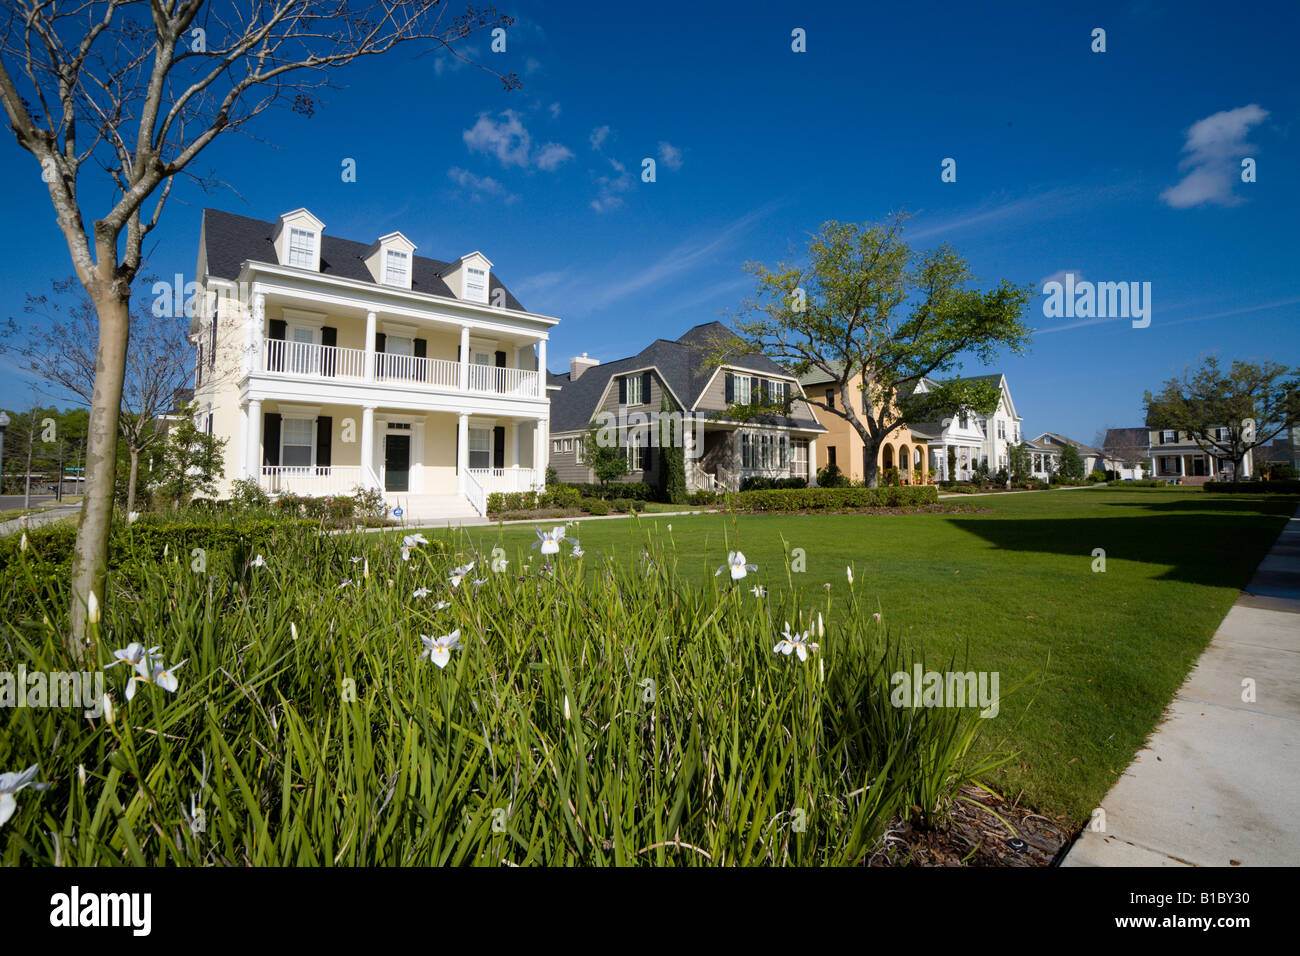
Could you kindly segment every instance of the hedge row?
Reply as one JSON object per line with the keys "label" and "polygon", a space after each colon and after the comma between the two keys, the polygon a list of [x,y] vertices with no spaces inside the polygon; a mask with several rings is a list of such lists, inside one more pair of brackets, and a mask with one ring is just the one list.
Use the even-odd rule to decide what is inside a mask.
{"label": "hedge row", "polygon": [[[164,552],[188,554],[195,547],[211,552],[230,548],[240,544],[250,545],[266,539],[275,532],[299,527],[316,528],[317,524],[310,520],[269,518],[244,521],[153,523],[142,521],[132,525],[116,525],[110,534],[109,567],[115,567],[122,560],[129,557],[161,560]],[[28,547],[46,563],[60,565],[70,562],[77,531],[75,523],[61,522],[26,532]],[[0,538],[0,571],[16,559],[22,546],[23,534],[19,533]]]}
{"label": "hedge row", "polygon": [[912,507],[937,503],[938,491],[935,486],[889,486],[874,488],[824,488],[745,491],[726,495],[726,504],[732,511],[763,512],[831,511],[894,507]]}
{"label": "hedge row", "polygon": [[554,487],[576,489],[582,498],[597,498],[609,500],[617,498],[626,498],[647,501],[657,500],[659,493],[657,489],[645,482],[611,482],[607,488],[599,484],[583,483],[563,483]]}
{"label": "hedge row", "polygon": [[1243,482],[1215,481],[1207,482],[1202,485],[1203,490],[1209,492],[1217,492],[1263,494],[1284,494],[1295,495],[1300,494],[1300,480],[1274,480],[1270,481],[1251,481]]}
{"label": "hedge row", "polygon": [[497,514],[503,512],[528,511],[551,508],[575,508],[580,506],[583,497],[575,486],[556,485],[540,493],[535,491],[502,493],[495,492],[488,495],[486,506],[488,514]]}

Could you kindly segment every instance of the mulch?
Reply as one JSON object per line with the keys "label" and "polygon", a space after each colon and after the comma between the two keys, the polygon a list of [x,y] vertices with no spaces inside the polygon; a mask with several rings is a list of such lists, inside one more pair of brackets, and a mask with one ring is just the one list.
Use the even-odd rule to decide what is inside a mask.
{"label": "mulch", "polygon": [[1071,828],[978,788],[963,787],[944,826],[933,829],[922,829],[901,821],[889,829],[883,846],[867,861],[871,866],[998,866],[1021,867],[1047,866],[1059,863],[1075,835]]}

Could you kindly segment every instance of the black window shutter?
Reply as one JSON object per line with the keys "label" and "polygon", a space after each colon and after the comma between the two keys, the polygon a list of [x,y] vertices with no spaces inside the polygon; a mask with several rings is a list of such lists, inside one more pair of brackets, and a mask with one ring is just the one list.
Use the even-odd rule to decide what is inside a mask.
{"label": "black window shutter", "polygon": [[619,404],[626,404],[627,400],[627,378],[623,376],[619,378]]}
{"label": "black window shutter", "polygon": [[209,361],[210,367],[215,368],[215,358],[217,345],[218,323],[218,316],[214,313],[211,319],[211,340]]}
{"label": "black window shutter", "polygon": [[494,356],[495,364],[498,370],[495,374],[495,387],[498,392],[505,392],[505,377],[503,369],[506,367],[506,351],[496,351]]}
{"label": "black window shutter", "polygon": [[772,383],[767,380],[762,380],[760,384],[760,403],[764,404],[768,403],[771,392]]}
{"label": "black window shutter", "polygon": [[734,375],[729,372],[725,374],[725,402],[730,403],[734,402]]}
{"label": "black window shutter", "polygon": [[281,427],[281,415],[277,413],[264,413],[263,442],[263,465],[279,466],[279,458]]}
{"label": "black window shutter", "polygon": [[643,450],[643,468],[644,472],[648,473],[652,471],[654,464],[653,454],[654,447],[648,444]]}
{"label": "black window shutter", "polygon": [[507,357],[507,353],[501,350],[495,351],[495,367],[502,368],[506,367]]}
{"label": "black window shutter", "polygon": [[[414,354],[416,358],[427,358],[427,340],[422,338],[414,338]],[[416,362],[416,376],[417,380],[425,380],[427,363],[423,362]]]}
{"label": "black window shutter", "polygon": [[495,426],[493,430],[493,468],[504,468],[505,446],[505,433],[506,431],[504,426]]}
{"label": "black window shutter", "polygon": [[384,373],[384,367],[383,360],[378,357],[385,352],[386,340],[386,335],[383,333],[376,333],[375,344],[375,348],[376,356],[375,361],[376,367],[375,372],[376,378],[382,377]]}
{"label": "black window shutter", "polygon": [[320,468],[328,468],[331,464],[332,417],[327,416],[319,416],[317,420],[316,465]]}
{"label": "black window shutter", "polygon": [[[323,326],[321,330],[322,345],[324,349],[334,349],[337,345],[337,331],[336,327]],[[325,351],[322,356],[321,371],[324,376],[335,376],[336,353],[332,351]]]}
{"label": "black window shutter", "polygon": [[459,455],[460,441],[461,427],[458,420],[456,428],[456,449],[455,462],[457,471],[459,471]]}
{"label": "black window shutter", "polygon": [[[283,371],[284,365],[284,345],[272,345],[269,350],[268,359],[268,371]],[[271,319],[269,323],[269,340],[283,342],[286,335],[286,324],[284,320]]]}
{"label": "black window shutter", "polygon": [[750,403],[755,405],[760,404],[763,400],[763,380],[756,378],[751,378],[751,394],[749,398]]}
{"label": "black window shutter", "polygon": [[386,339],[386,335],[383,333],[376,333],[376,342],[375,349],[377,353],[382,353],[385,351]]}
{"label": "black window shutter", "polygon": [[651,393],[652,373],[647,371],[642,374],[642,403],[649,403],[651,400]]}

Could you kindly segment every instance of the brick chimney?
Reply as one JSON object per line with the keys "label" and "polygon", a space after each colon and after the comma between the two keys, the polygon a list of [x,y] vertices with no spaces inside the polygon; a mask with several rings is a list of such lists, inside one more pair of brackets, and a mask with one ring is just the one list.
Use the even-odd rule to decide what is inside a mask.
{"label": "brick chimney", "polygon": [[570,379],[571,382],[576,381],[588,370],[600,364],[599,360],[591,358],[590,359],[585,351],[580,357],[576,356],[571,359],[570,366],[571,370]]}

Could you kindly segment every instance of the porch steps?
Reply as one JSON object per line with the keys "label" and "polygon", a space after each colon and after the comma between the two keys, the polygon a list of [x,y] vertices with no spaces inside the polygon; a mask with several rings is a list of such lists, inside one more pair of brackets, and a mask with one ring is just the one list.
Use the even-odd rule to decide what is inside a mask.
{"label": "porch steps", "polygon": [[404,525],[444,525],[487,524],[487,520],[479,515],[463,495],[390,493],[385,494],[385,500],[393,510],[399,508],[403,511],[400,516],[393,516],[395,520]]}

